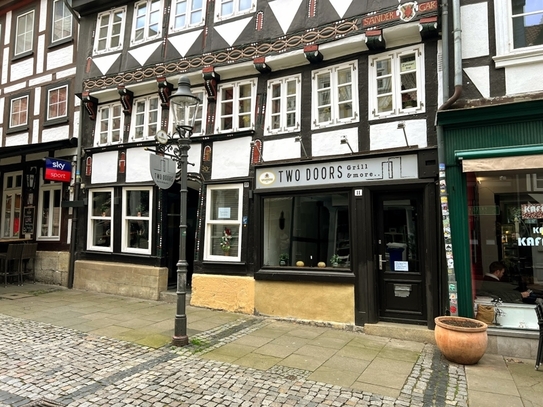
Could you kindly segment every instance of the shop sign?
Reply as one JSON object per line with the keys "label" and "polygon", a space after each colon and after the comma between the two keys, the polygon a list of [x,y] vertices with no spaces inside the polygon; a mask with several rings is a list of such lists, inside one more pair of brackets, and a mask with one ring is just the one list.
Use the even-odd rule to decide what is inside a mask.
{"label": "shop sign", "polygon": [[468,208],[468,212],[469,216],[479,216],[486,215],[495,216],[500,214],[500,211],[499,206],[493,205],[490,205],[486,206],[469,206]]}
{"label": "shop sign", "polygon": [[161,189],[166,189],[170,188],[173,184],[175,180],[176,176],[176,166],[175,162],[171,159],[167,157],[161,156],[154,154],[150,154],[150,168],[151,176],[156,185]]}
{"label": "shop sign", "polygon": [[417,154],[412,155],[371,158],[361,158],[357,160],[337,161],[315,164],[306,164],[257,169],[256,176],[257,181],[256,189],[331,185],[391,180],[418,179]]}
{"label": "shop sign", "polygon": [[382,25],[382,24],[398,20],[406,22],[410,21],[415,18],[419,14],[434,11],[438,9],[438,4],[437,0],[432,0],[422,3],[412,2],[408,2],[398,5],[397,9],[381,13],[373,12],[369,13],[364,17],[362,19],[362,28],[370,28]]}
{"label": "shop sign", "polygon": [[49,181],[70,182],[72,169],[71,162],[65,160],[61,160],[49,158],[45,158],[45,170],[44,179]]}
{"label": "shop sign", "polygon": [[539,204],[522,204],[521,207],[521,213],[522,219],[538,219],[543,218],[543,205]]}

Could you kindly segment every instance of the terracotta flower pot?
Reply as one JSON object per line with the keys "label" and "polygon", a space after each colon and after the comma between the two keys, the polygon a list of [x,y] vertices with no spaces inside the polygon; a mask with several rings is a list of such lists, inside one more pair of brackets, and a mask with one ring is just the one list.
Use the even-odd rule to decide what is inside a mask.
{"label": "terracotta flower pot", "polygon": [[447,360],[455,363],[467,365],[476,364],[484,354],[486,350],[488,342],[487,331],[487,324],[477,320],[469,318],[453,316],[441,316],[435,318],[435,335],[436,345]]}

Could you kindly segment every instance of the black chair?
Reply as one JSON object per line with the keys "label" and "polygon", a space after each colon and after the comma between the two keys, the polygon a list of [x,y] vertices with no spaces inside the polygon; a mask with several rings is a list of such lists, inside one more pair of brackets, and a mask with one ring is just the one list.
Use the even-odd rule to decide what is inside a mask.
{"label": "black chair", "polygon": [[20,280],[20,260],[22,252],[23,246],[22,244],[9,244],[6,253],[0,253],[0,272],[4,277],[4,288],[7,284],[8,277],[17,277],[17,283],[19,286]]}
{"label": "black chair", "polygon": [[[20,259],[19,269],[21,285],[23,285],[25,275],[32,276],[33,282],[35,284],[35,261],[37,249],[37,243],[26,243],[21,246],[23,246],[22,253]],[[29,265],[30,261],[32,261],[32,265],[30,268]]]}
{"label": "black chair", "polygon": [[537,315],[539,327],[539,342],[536,360],[535,369],[536,370],[538,370],[540,365],[543,361],[543,304],[542,302],[538,302],[535,309]]}

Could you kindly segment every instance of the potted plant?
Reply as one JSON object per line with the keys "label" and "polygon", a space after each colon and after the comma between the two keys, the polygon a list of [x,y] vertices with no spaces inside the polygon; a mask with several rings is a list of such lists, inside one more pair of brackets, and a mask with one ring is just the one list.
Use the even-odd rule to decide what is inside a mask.
{"label": "potted plant", "polygon": [[224,228],[223,234],[221,238],[220,245],[224,255],[228,257],[231,247],[231,241],[232,237],[231,230],[227,228]]}
{"label": "potted plant", "polygon": [[281,253],[279,257],[279,265],[282,266],[286,266],[289,259],[289,254],[287,253]]}
{"label": "potted plant", "polygon": [[488,342],[487,331],[488,327],[486,323],[475,319],[456,316],[441,316],[435,318],[435,338],[437,346],[446,359],[455,363],[467,365],[476,364],[484,354],[486,350]]}
{"label": "potted plant", "polygon": [[335,254],[330,258],[330,262],[333,268],[334,267],[338,267],[340,262],[340,259],[338,255],[336,254]]}

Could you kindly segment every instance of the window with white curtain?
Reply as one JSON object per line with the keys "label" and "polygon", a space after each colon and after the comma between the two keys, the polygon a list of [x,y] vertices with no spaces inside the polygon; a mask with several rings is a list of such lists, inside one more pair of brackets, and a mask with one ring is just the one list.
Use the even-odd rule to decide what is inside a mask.
{"label": "window with white curtain", "polygon": [[243,188],[243,184],[230,184],[226,185],[208,186],[207,192],[206,217],[206,235],[204,259],[209,260],[232,261],[240,261],[241,257],[242,227],[242,210]]}
{"label": "window with white curtain", "polygon": [[423,45],[417,47],[376,55],[370,57],[369,82],[369,117],[374,119],[388,116],[401,115],[424,111],[425,107],[424,96],[424,66]]}
{"label": "window with white curtain", "polygon": [[358,106],[358,71],[356,62],[349,63],[332,66],[324,69],[318,70],[312,72],[312,128],[320,128],[359,121]]}

